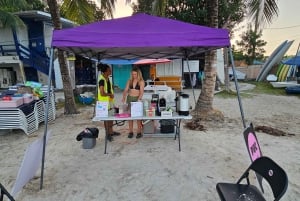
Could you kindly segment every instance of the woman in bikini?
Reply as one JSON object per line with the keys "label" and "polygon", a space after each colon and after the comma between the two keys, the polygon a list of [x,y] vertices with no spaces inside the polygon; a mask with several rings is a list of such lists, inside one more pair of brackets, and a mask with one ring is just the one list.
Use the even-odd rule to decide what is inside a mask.
{"label": "woman in bikini", "polygon": [[[141,71],[138,68],[134,67],[131,72],[131,76],[129,80],[128,80],[125,88],[123,94],[122,102],[125,103],[125,99],[128,106],[130,106],[131,102],[134,102],[141,101],[144,93],[144,88],[145,84],[143,79]],[[142,124],[141,120],[137,120],[137,133],[136,138],[141,138],[142,136]],[[128,138],[132,138],[134,134],[133,133],[133,120],[129,120],[131,121],[128,121],[129,125],[129,131]]]}

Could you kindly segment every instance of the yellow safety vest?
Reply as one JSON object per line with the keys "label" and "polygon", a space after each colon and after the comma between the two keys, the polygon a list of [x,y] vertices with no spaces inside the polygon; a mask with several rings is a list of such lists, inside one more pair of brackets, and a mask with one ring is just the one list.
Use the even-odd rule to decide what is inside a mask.
{"label": "yellow safety vest", "polygon": [[[99,83],[100,80],[104,80],[104,92],[107,93],[108,91],[107,81],[106,80],[102,74],[101,74],[98,79],[98,101],[109,102],[113,102],[114,99],[113,99],[108,96],[101,96],[100,90]],[[112,82],[110,86],[111,88],[111,93],[114,94],[113,89]]]}

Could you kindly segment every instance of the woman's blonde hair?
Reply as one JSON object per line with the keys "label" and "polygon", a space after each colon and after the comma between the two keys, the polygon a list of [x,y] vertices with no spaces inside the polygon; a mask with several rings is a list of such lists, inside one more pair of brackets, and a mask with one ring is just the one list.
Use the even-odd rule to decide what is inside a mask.
{"label": "woman's blonde hair", "polygon": [[[136,67],[134,67],[131,72],[137,72],[137,76],[138,82],[143,81],[144,81],[143,78],[142,74],[140,69]],[[131,73],[130,78],[131,82],[131,84],[133,80],[132,75]]]}

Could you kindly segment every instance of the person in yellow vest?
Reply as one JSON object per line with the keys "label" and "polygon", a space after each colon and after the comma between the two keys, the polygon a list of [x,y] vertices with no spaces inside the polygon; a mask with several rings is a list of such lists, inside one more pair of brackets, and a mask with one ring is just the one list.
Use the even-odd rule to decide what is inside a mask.
{"label": "person in yellow vest", "polygon": [[[98,64],[98,69],[100,69],[101,73],[99,77],[98,78],[98,95],[97,99],[98,101],[109,102],[109,108],[110,110],[113,105],[114,101],[114,95],[113,86],[109,78],[112,72],[112,71],[109,65],[105,64]],[[118,132],[114,132],[112,126],[113,128],[113,121],[104,121],[105,127],[109,129],[107,130],[108,134],[107,138],[110,142],[111,141],[113,140],[113,136],[117,136],[121,134]]]}
{"label": "person in yellow vest", "polygon": [[[129,80],[128,80],[125,88],[123,92],[122,102],[125,103],[125,99],[129,107],[130,107],[131,102],[134,102],[141,101],[144,93],[144,89],[145,85],[142,75],[141,70],[136,67],[134,67],[131,72],[131,76]],[[141,120],[137,120],[137,133],[136,138],[141,138],[142,136],[142,122]],[[129,127],[129,131],[128,138],[133,138],[133,122],[131,119],[129,122],[128,120]]]}

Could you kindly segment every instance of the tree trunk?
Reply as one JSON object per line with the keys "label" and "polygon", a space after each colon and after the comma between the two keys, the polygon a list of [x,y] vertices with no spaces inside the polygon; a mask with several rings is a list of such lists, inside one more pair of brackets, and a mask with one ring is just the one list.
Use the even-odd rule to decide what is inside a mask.
{"label": "tree trunk", "polygon": [[224,48],[224,66],[225,82],[224,80],[225,84],[225,89],[226,91],[230,91],[230,87],[229,76],[229,71],[228,66],[229,68],[228,52],[228,48]]}
{"label": "tree trunk", "polygon": [[[75,102],[73,90],[72,88],[70,75],[69,70],[66,63],[66,59],[64,55],[64,51],[60,50],[58,50],[58,57],[60,68],[62,78],[65,101],[64,113],[67,114],[76,114],[78,113]],[[55,30],[61,29],[61,25],[59,11],[58,6],[56,0],[47,0],[47,1],[52,19],[53,25]]]}
{"label": "tree trunk", "polygon": [[[209,120],[219,121],[219,120],[223,121],[224,117],[222,113],[213,109],[213,103],[214,93],[216,81],[216,71],[217,53],[216,49],[205,53],[205,63],[204,70],[205,76],[202,87],[200,95],[195,108],[193,120],[194,124],[198,124],[201,122],[198,120],[211,121]],[[218,28],[218,0],[207,0],[208,10],[208,16],[210,16],[209,22],[211,27]]]}

